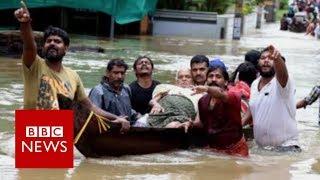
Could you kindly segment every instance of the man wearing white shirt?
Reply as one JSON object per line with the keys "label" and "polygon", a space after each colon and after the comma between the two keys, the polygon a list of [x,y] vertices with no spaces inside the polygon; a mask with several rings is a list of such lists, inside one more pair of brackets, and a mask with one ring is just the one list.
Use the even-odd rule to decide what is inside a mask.
{"label": "man wearing white shirt", "polygon": [[244,125],[253,120],[254,132],[254,137],[257,144],[262,147],[269,147],[277,151],[293,151],[300,152],[301,150],[298,144],[298,136],[297,123],[295,119],[296,110],[294,97],[295,89],[292,79],[289,77],[284,58],[280,55],[279,51],[271,45],[262,51],[258,64],[258,69],[261,76],[253,82],[251,88],[250,109],[242,121]]}

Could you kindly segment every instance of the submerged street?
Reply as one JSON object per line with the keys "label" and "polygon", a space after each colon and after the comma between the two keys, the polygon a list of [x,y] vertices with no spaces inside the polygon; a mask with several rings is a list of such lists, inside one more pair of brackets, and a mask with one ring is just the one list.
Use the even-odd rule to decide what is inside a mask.
{"label": "submerged street", "polygon": [[[14,110],[22,108],[23,96],[23,87],[21,73],[21,60],[0,57],[0,179],[132,179],[136,178],[147,179],[250,179],[320,179],[320,128],[317,121],[319,103],[315,103],[306,109],[297,110],[296,120],[298,121],[299,139],[303,153],[284,154],[266,151],[258,148],[254,142],[249,142],[250,150],[250,156],[246,159],[232,157],[216,154],[200,149],[180,150],[164,153],[137,156],[109,157],[98,159],[85,159],[80,153],[76,152],[74,168],[66,170],[56,169],[14,169]],[[289,73],[296,85],[296,96],[297,100],[305,97],[320,80],[320,41],[306,35],[279,30],[279,24],[264,24],[261,30],[257,30],[243,36],[240,41],[193,39],[178,37],[156,37],[142,36],[117,39],[113,41],[106,41],[93,37],[71,36],[71,44],[99,46],[105,49],[105,53],[81,52],[69,52],[64,59],[64,65],[71,67],[79,73],[87,92],[100,81],[101,77],[104,73],[107,60],[118,57],[123,58],[130,65],[125,82],[130,83],[134,78],[132,67],[133,61],[140,55],[147,55],[155,62],[154,78],[164,83],[174,83],[176,70],[182,67],[188,67],[192,55],[203,54],[212,59],[219,56],[228,67],[229,74],[244,60],[244,55],[248,50],[263,48],[271,44],[278,48],[285,58]]]}

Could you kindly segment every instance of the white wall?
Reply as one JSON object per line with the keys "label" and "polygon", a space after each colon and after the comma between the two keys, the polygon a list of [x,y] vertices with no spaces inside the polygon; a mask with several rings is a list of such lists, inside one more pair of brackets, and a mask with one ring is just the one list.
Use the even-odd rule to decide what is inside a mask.
{"label": "white wall", "polygon": [[[198,38],[220,39],[221,32],[221,28],[224,28],[225,33],[224,36],[225,39],[232,39],[234,18],[234,14],[225,14],[221,15],[218,15],[216,24],[210,24],[195,22],[181,22],[165,21],[161,20],[153,21],[153,36],[184,36]],[[255,31],[257,14],[254,12],[244,17],[244,23],[243,34],[247,34],[251,32]],[[263,20],[262,23],[263,25]]]}

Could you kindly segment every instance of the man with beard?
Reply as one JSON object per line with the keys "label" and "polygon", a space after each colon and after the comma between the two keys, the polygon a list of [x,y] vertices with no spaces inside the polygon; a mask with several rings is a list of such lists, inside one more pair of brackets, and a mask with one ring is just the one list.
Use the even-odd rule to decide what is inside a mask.
{"label": "man with beard", "polygon": [[101,83],[96,86],[90,91],[89,96],[93,103],[102,109],[110,113],[123,117],[127,118],[130,122],[130,124],[134,124],[137,119],[139,115],[131,108],[131,101],[130,103],[131,92],[129,86],[123,83],[124,81],[126,70],[128,69],[128,65],[121,59],[111,59],[108,63],[106,70],[106,75],[102,79]]}
{"label": "man with beard", "polygon": [[240,113],[241,107],[240,103],[241,99],[238,93],[234,91],[228,91],[227,88],[229,76],[225,68],[219,66],[217,67],[213,67],[209,69],[207,79],[207,86],[197,86],[193,89],[196,94],[201,93],[207,93],[198,102],[199,111],[196,119],[194,122],[190,121],[187,127],[195,126],[204,128],[207,134],[209,148],[213,151],[226,154],[247,157],[248,155],[248,148],[242,130],[241,117]]}
{"label": "man with beard", "polygon": [[152,95],[153,91],[158,84],[160,84],[160,82],[152,79],[152,74],[154,66],[154,65],[152,61],[149,57],[145,56],[139,56],[135,61],[133,65],[133,69],[134,69],[137,80],[132,82],[130,85],[131,93],[132,93],[131,100],[131,104],[133,109],[143,115],[150,112],[151,108],[149,105],[149,101],[152,99]]}
{"label": "man with beard", "polygon": [[288,74],[284,59],[280,54],[279,51],[271,45],[261,52],[261,56],[258,63],[258,67],[261,77],[257,78],[252,84],[251,89],[251,97],[249,103],[249,109],[243,120],[244,124],[249,123],[252,116],[254,131],[254,138],[258,145],[265,148],[281,152],[288,151],[300,152],[301,150],[298,144],[298,136],[297,123],[295,119],[296,110],[294,97],[295,89],[294,85]]}
{"label": "man with beard", "polygon": [[[44,33],[43,59],[37,55],[37,48],[32,31],[30,13],[26,7],[23,7],[15,11],[15,17],[20,23],[20,30],[23,43],[22,65],[23,70],[24,90],[24,109],[38,109],[55,110],[63,108],[66,101],[76,101],[88,109],[101,116],[113,121],[113,122],[122,124],[122,130],[129,130],[129,122],[122,118],[106,112],[94,106],[85,93],[83,85],[79,76],[76,72],[62,65],[63,58],[68,48],[70,40],[66,32],[61,29],[54,27],[49,27]],[[58,99],[63,101],[58,102]]]}
{"label": "man with beard", "polygon": [[206,56],[202,55],[197,55],[193,57],[190,62],[190,65],[192,76],[193,81],[194,85],[205,85],[207,77],[207,73],[209,65],[209,60]]}

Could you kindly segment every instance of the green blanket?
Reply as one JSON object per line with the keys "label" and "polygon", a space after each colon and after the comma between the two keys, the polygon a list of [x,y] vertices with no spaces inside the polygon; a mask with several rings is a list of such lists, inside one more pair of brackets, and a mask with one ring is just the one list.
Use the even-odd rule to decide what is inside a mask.
{"label": "green blanket", "polygon": [[171,122],[176,121],[178,121],[182,123],[188,121],[191,117],[192,121],[196,116],[196,112],[194,107],[192,101],[187,98],[188,97],[177,95],[167,95],[160,100],[159,103],[164,109],[164,112],[156,114],[150,114],[148,120],[148,122],[149,126],[162,128],[164,127]]}

